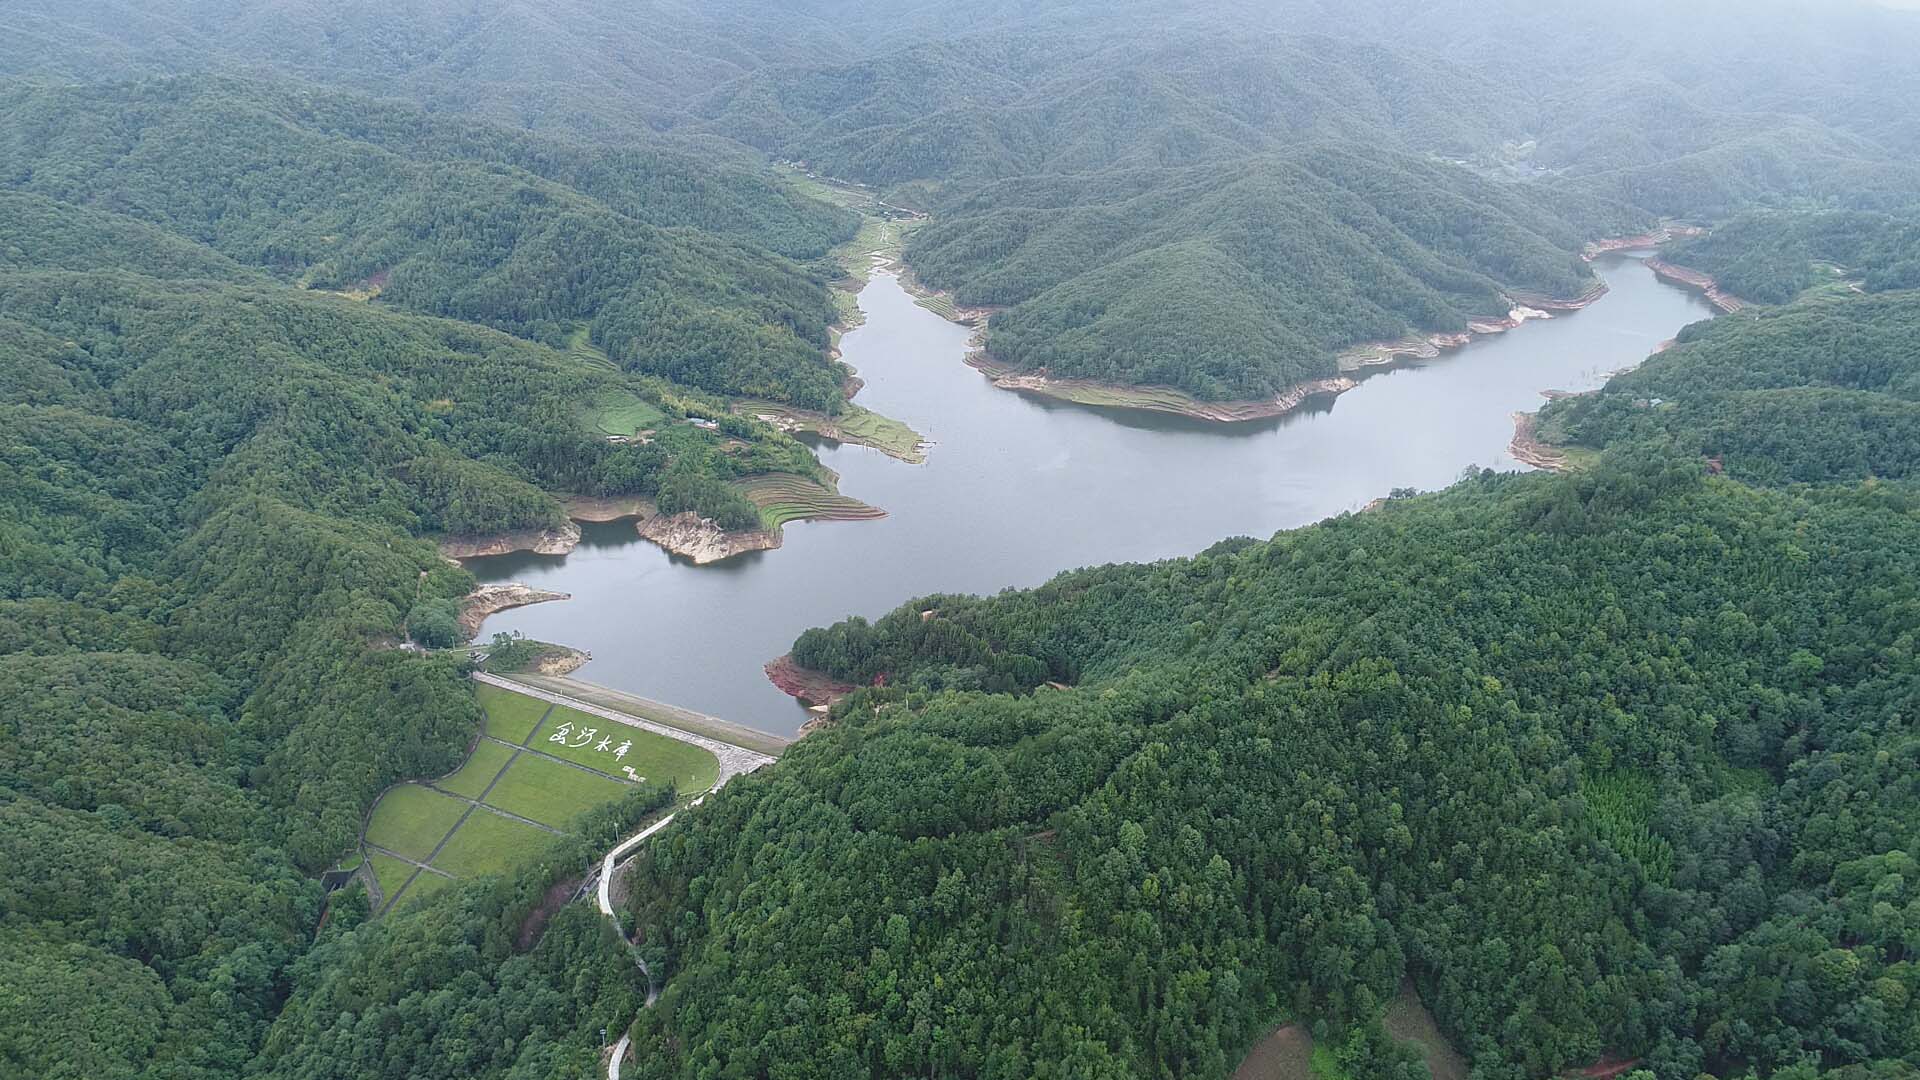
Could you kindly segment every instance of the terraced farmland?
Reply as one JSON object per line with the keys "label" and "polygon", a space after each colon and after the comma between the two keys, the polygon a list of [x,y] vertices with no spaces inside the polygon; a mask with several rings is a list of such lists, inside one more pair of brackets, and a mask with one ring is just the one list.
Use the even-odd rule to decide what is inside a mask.
{"label": "terraced farmland", "polygon": [[569,358],[588,366],[615,371],[619,370],[618,366],[610,357],[591,342],[588,330],[584,327],[576,330],[568,339],[567,350]]}
{"label": "terraced farmland", "polygon": [[804,520],[849,521],[878,519],[886,516],[885,511],[850,497],[839,494],[812,479],[790,474],[770,474],[741,481],[737,485],[744,495],[759,508],[770,529],[790,522]]}

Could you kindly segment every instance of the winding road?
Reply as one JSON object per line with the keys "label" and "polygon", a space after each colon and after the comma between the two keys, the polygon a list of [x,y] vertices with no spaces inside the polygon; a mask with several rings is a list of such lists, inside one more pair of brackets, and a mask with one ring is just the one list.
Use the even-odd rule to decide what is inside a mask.
{"label": "winding road", "polygon": [[[543,680],[543,687],[483,672],[475,672],[472,677],[483,683],[691,744],[713,753],[719,763],[719,772],[712,786],[679,811],[671,813],[615,845],[601,860],[592,884],[599,909],[633,951],[632,943],[612,903],[611,884],[643,843],[672,823],[680,814],[692,810],[735,777],[749,773],[772,763],[776,758],[757,751],[594,704],[550,689],[555,680]],[[609,1080],[620,1080],[624,1060],[630,1044],[630,1036],[625,1030],[611,1048],[607,1069]],[[648,981],[647,1007],[653,1005],[659,996],[649,968],[634,949],[635,963]]]}

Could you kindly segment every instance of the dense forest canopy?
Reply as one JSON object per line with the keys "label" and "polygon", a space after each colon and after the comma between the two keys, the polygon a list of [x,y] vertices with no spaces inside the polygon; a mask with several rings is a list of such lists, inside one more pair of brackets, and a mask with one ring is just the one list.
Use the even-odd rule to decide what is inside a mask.
{"label": "dense forest canopy", "polygon": [[1711,233],[1670,246],[1663,255],[1667,260],[1711,274],[1725,290],[1745,300],[1767,304],[1785,303],[1817,284],[1838,280],[1856,282],[1864,292],[1920,288],[1920,208],[1897,213],[1867,211],[1749,212],[1716,226]]}
{"label": "dense forest canopy", "polygon": [[1503,319],[1512,307],[1507,291],[1575,298],[1596,284],[1578,253],[1585,235],[1635,227],[1631,213],[1613,217],[1613,226],[1584,227],[1527,193],[1427,159],[1341,142],[1304,145],[1286,154],[1222,166],[1126,170],[1090,177],[1017,179],[989,184],[914,234],[906,256],[923,282],[952,289],[962,303],[1009,306],[991,321],[986,345],[996,357],[1022,366],[1108,382],[1173,385],[1204,399],[1268,397],[1306,379],[1334,375],[1336,352],[1356,342],[1398,339],[1412,329],[1459,332],[1473,319]]}
{"label": "dense forest canopy", "polygon": [[[736,525],[761,518],[724,479],[774,470],[810,474],[818,468],[805,448],[757,423],[730,419],[719,432],[674,422],[648,443],[612,443],[591,425],[594,404],[612,394],[651,402],[668,415],[724,415],[725,402],[503,332],[295,286],[262,237],[309,237],[318,213],[378,210],[377,201],[262,186],[250,202],[224,180],[275,160],[299,165],[303,153],[272,143],[195,163],[206,142],[150,147],[144,169],[80,132],[156,90],[111,91],[46,128],[10,127],[0,246],[0,696],[9,706],[0,743],[0,846],[12,871],[0,899],[0,1074],[42,1077],[235,1077],[249,1068],[294,987],[341,976],[330,949],[308,956],[323,900],[314,877],[354,843],[367,805],[387,783],[452,768],[479,720],[457,660],[396,650],[409,611],[467,593],[472,579],[416,537],[550,525],[564,520],[554,493],[644,496]],[[630,965],[584,911],[550,947],[621,973],[613,1006],[544,1022],[576,1062],[599,1046],[586,1021],[627,1012],[634,992]],[[458,962],[547,995],[591,994],[568,959],[528,972],[509,962],[510,939]],[[470,912],[442,908],[430,932],[455,941],[472,934]],[[348,167],[363,156],[345,151],[326,179],[348,185],[391,173]],[[719,262],[707,261],[715,285],[749,290]],[[206,139],[248,130],[238,107]],[[86,159],[106,167],[74,171],[71,186],[49,176]],[[453,969],[415,968],[408,975],[432,984]],[[764,253],[765,272],[790,274],[790,262]],[[735,241],[715,240],[687,250],[743,250]],[[504,1069],[520,1050],[486,1059]],[[467,1002],[464,983],[442,992]]]}
{"label": "dense forest canopy", "polygon": [[[1920,187],[1916,16],[1850,3],[1201,0],[715,0],[17,0],[0,41],[0,855],[0,1075],[68,1080],[579,1078],[630,1021],[642,1076],[1222,1077],[1273,1022],[1308,1024],[1359,1080],[1419,1075],[1378,1022],[1404,976],[1485,1080],[1535,1077],[1617,1055],[1660,1077],[1894,1078],[1920,1069],[1920,714],[1914,202]],[[368,922],[364,894],[320,889],[383,786],[450,769],[480,723],[460,659],[397,648],[407,632],[444,639],[447,605],[473,585],[427,538],[558,523],[560,494],[639,496],[739,527],[760,516],[728,481],[773,470],[825,477],[804,446],[727,408],[731,394],[837,409],[828,255],[860,222],[780,179],[764,155],[794,157],[932,213],[908,249],[923,278],[1000,312],[990,345],[1013,363],[1218,397],[1269,392],[1326,370],[1342,344],[1496,314],[1513,292],[1581,292],[1581,242],[1675,216],[1734,220],[1670,253],[1779,308],[1699,326],[1639,372],[1546,411],[1542,432],[1591,452],[1571,476],[1469,476],[1449,491],[1163,564],[1091,569],[993,599],[940,596],[802,635],[799,662],[864,686],[777,766],[731,785],[645,851],[626,912],[667,992],[657,1004],[604,919],[546,894],[672,795],[643,789],[530,866]],[[592,417],[610,399],[668,418],[648,443],[610,441]]]}
{"label": "dense forest canopy", "polygon": [[775,399],[829,412],[839,407],[842,375],[825,356],[834,309],[818,271],[785,261],[755,241],[813,258],[853,232],[851,215],[795,196],[760,175],[676,158],[625,154],[601,159],[496,129],[440,121],[405,107],[221,80],[189,80],[102,88],[22,89],[0,95],[0,174],[12,189],[138,219],[309,288],[377,292],[379,303],[479,322],[559,347],[580,328],[621,365],[710,391]]}
{"label": "dense forest canopy", "polygon": [[1617,1053],[1670,1077],[1883,1063],[1897,1076],[1920,1055],[1913,942],[1920,808],[1913,632],[1920,623],[1920,508],[1910,487],[1842,485],[1787,493],[1705,476],[1697,458],[1630,451],[1569,477],[1481,475],[1442,494],[1169,563],[1070,572],[1043,588],[984,600],[940,595],[801,637],[794,657],[848,680],[886,679],[840,704],[835,728],[800,744],[773,773],[733,787],[647,854],[633,912],[672,977],[662,1003],[640,1020],[642,1074],[692,1077],[725,1067],[786,1075],[1223,1076],[1266,1025],[1292,1017],[1340,1039],[1362,1038],[1405,973],[1482,1077],[1539,1076]]}
{"label": "dense forest canopy", "polygon": [[1551,438],[1596,448],[1637,442],[1668,446],[1677,453],[1711,458],[1732,475],[1763,484],[1868,479],[1908,480],[1920,475],[1920,293],[1903,291],[1874,296],[1816,295],[1787,307],[1703,323],[1684,332],[1676,346],[1595,393],[1552,403],[1542,416],[1542,430]]}
{"label": "dense forest canopy", "polygon": [[[933,208],[948,232],[914,250],[930,282],[987,304],[1046,263],[1051,296],[1026,295],[987,345],[1005,363],[1121,382],[1164,382],[1205,398],[1267,393],[1276,384],[1324,373],[1339,347],[1408,330],[1454,329],[1489,287],[1533,292],[1527,268],[1659,217],[1717,218],[1755,205],[1897,209],[1920,187],[1920,73],[1904,61],[1920,45],[1920,17],[1865,3],[1709,2],[1592,5],[1573,0],[871,3],[871,0],[555,5],[407,0],[398,4],[194,0],[167,19],[132,0],[31,1],[0,70],[44,79],[266,68],[429,102],[543,131],[580,134],[647,148],[712,149],[717,135],[881,188],[897,201]],[[1163,200],[1191,184],[1195,170],[1219,169],[1211,188],[1328,141],[1457,163],[1462,173],[1428,191],[1407,186],[1296,193],[1298,222],[1343,218],[1351,196],[1389,220],[1449,213],[1469,171],[1511,187],[1543,230],[1478,229],[1459,263],[1487,279],[1471,285],[1475,303],[1353,294],[1394,287],[1423,256],[1345,234],[1295,236],[1283,271],[1236,261],[1230,250],[1254,210],[1236,201],[1217,207],[1119,269],[1072,265],[1095,251],[1108,264],[1140,206],[1104,206],[1101,193],[1118,175],[1167,170],[1154,185]],[[1075,191],[1065,201],[1104,212],[1069,216],[1051,203],[1002,205],[996,181]],[[446,314],[480,311],[509,294],[497,285],[431,300]],[[1300,311],[1221,324],[1220,312],[1267,300],[1282,288]],[[745,345],[741,326],[667,319]],[[1190,273],[1212,259],[1226,264],[1204,287]],[[596,327],[596,335],[635,333],[630,322]]]}

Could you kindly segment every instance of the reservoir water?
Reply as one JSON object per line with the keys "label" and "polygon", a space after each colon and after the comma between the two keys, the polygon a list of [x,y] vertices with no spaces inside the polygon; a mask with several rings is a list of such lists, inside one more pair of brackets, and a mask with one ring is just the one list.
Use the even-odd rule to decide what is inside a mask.
{"label": "reservoir water", "polygon": [[907,465],[863,447],[823,444],[820,459],[841,475],[841,491],[889,511],[879,522],[789,524],[783,548],[701,568],[672,558],[622,523],[586,526],[581,545],[568,556],[509,555],[468,562],[482,582],[516,581],[573,594],[574,599],[507,611],[487,620],[481,636],[505,629],[587,650],[594,658],[576,677],[784,735],[797,730],[807,713],[765,680],[762,665],[785,652],[800,631],[854,614],[875,618],[915,597],[944,592],[983,593],[1036,585],[1072,567],[1185,556],[1235,534],[1263,537],[1355,509],[1397,488],[1443,488],[1469,466],[1520,469],[1507,453],[1514,412],[1538,409],[1545,389],[1584,391],[1640,361],[1683,326],[1714,314],[1696,295],[1662,284],[1636,257],[1608,255],[1595,265],[1612,290],[1590,308],[1479,341],[1431,360],[1383,372],[1320,408],[1261,423],[1231,427],[1139,413],[1102,412],[1001,391],[962,361],[971,331],[918,306],[892,275],[878,273],[858,297],[867,323],[844,336],[842,354],[866,381],[859,402],[908,423],[934,443],[925,465]]}

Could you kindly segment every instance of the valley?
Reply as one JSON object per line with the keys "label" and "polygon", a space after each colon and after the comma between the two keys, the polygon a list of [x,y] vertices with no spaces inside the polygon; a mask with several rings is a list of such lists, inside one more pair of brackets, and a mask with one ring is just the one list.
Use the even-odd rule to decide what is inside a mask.
{"label": "valley", "polygon": [[908,597],[1037,585],[1062,570],[1111,562],[1146,562],[1192,554],[1229,535],[1263,536],[1362,508],[1396,490],[1444,488],[1469,466],[1511,468],[1512,413],[1539,409],[1543,390],[1593,390],[1614,372],[1634,366],[1687,324],[1714,314],[1697,296],[1659,282],[1638,258],[1610,253],[1594,264],[1611,289],[1589,307],[1371,373],[1345,394],[1285,417],[1228,426],[1141,411],[1086,408],[1000,390],[965,363],[972,331],[921,306],[891,270],[877,270],[858,295],[865,319],[842,339],[842,355],[865,383],[855,401],[906,422],[935,442],[924,465],[909,465],[865,447],[821,443],[816,451],[847,494],[887,511],[884,520],[788,524],[781,548],[696,568],[639,538],[630,523],[586,524],[581,544],[563,556],[524,552],[465,561],[482,582],[515,582],[572,595],[572,600],[504,611],[484,623],[481,638],[503,630],[586,649],[595,659],[578,676],[781,734],[793,733],[807,717],[760,673],[804,628],[853,614],[876,617]]}

